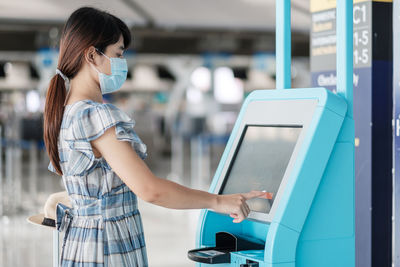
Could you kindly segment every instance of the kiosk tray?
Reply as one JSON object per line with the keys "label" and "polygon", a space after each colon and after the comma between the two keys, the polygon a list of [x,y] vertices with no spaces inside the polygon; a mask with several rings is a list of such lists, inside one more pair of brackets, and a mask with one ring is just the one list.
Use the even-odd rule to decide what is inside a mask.
{"label": "kiosk tray", "polygon": [[220,248],[214,247],[207,247],[209,248],[195,249],[188,251],[188,255],[189,259],[198,262],[210,264],[229,263],[230,261],[230,252],[233,250],[227,249],[225,250]]}
{"label": "kiosk tray", "polygon": [[211,264],[230,263],[231,259],[230,252],[233,252],[245,250],[264,249],[265,245],[264,244],[251,241],[246,238],[242,236],[236,235],[226,232],[218,232],[215,236],[216,243],[216,247],[210,247],[195,249],[188,251],[188,258],[194,261],[204,263]]}

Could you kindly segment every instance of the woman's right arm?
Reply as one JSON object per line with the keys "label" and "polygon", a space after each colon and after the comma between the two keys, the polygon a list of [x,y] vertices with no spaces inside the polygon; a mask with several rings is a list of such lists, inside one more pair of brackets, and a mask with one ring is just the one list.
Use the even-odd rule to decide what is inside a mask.
{"label": "woman's right arm", "polygon": [[229,214],[234,218],[234,222],[240,222],[248,216],[250,210],[246,202],[249,199],[262,196],[265,193],[258,191],[253,191],[248,193],[225,195],[218,195],[199,190],[191,189],[168,180],[157,177],[153,174],[141,158],[137,154],[129,142],[116,140],[115,126],[106,130],[106,132],[98,138],[90,142],[102,155],[114,171],[123,181],[137,196],[146,201],[164,207],[176,209],[211,209],[218,212]]}

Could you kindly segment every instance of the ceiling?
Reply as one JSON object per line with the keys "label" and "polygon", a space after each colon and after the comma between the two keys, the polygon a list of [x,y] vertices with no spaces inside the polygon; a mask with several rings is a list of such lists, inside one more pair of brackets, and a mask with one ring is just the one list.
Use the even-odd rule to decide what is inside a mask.
{"label": "ceiling", "polygon": [[[275,32],[275,1],[270,0],[105,0],[0,0],[0,51],[34,51],[42,47],[52,47],[57,46],[62,25],[74,10],[83,6],[90,6],[105,10],[121,18],[131,28],[134,38],[133,46],[137,52],[152,53],[186,53],[223,52],[243,54],[251,54],[258,51],[273,51],[275,44],[274,38]],[[292,39],[293,55],[307,56],[309,52],[309,31],[310,25],[309,0],[292,0]]]}
{"label": "ceiling", "polygon": [[[144,26],[149,23],[161,28],[212,28],[238,30],[269,30],[275,28],[275,1],[271,0],[115,0],[111,1],[106,0],[0,0],[0,20],[4,23],[26,22],[43,23],[62,23],[76,9],[82,6],[91,6],[106,10],[118,16],[131,26],[139,25]],[[292,22],[293,30],[308,31],[310,23],[309,0],[292,0]]]}

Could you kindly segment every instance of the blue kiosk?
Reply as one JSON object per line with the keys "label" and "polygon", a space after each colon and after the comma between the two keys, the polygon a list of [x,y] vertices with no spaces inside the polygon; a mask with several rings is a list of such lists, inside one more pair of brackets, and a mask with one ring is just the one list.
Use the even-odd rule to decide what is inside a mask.
{"label": "blue kiosk", "polygon": [[276,50],[277,56],[277,90],[265,90],[255,91],[248,96],[243,105],[217,170],[209,191],[220,194],[240,193],[252,190],[265,190],[270,193],[268,199],[257,199],[248,201],[251,212],[246,220],[241,223],[233,223],[231,217],[208,210],[201,212],[197,234],[197,249],[188,251],[188,258],[198,262],[198,266],[273,267],[355,267],[354,127],[352,102],[353,70],[352,1],[344,0],[337,0],[337,73],[338,81],[336,94],[322,88],[311,88],[282,90],[290,87],[290,0],[280,0],[276,2],[277,8]]}

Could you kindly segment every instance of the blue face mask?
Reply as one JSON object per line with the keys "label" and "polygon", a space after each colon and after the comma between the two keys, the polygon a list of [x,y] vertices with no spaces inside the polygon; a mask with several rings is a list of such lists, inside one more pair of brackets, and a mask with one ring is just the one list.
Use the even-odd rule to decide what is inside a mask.
{"label": "blue face mask", "polygon": [[96,50],[98,51],[104,56],[110,60],[111,70],[111,76],[100,72],[92,65],[98,73],[100,88],[103,95],[114,92],[120,89],[125,81],[127,77],[127,71],[128,71],[126,59],[116,58],[111,58],[107,56],[103,53],[97,49]]}

